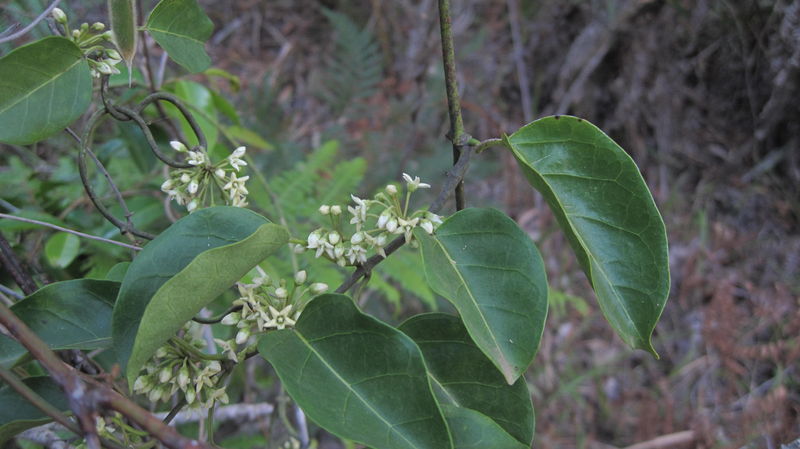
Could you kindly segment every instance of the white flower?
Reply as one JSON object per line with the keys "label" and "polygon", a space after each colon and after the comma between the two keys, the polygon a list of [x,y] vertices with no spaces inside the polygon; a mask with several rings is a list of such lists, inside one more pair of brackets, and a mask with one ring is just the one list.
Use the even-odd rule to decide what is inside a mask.
{"label": "white flower", "polygon": [[333,231],[328,234],[328,240],[332,245],[336,245],[340,240],[341,236],[340,235],[337,231]]}
{"label": "white flower", "polygon": [[269,305],[269,310],[271,314],[271,319],[265,323],[265,327],[271,328],[284,329],[287,325],[292,326],[296,324],[296,320],[292,318],[291,314],[292,306],[288,305],[279,311],[273,307]]}
{"label": "white flower", "polygon": [[361,263],[365,263],[367,260],[366,253],[367,255],[366,249],[359,245],[352,245],[347,251],[346,255],[352,265],[357,262]]}
{"label": "white flower", "polygon": [[222,352],[227,355],[229,359],[236,363],[239,361],[234,347],[233,346],[234,342],[225,340],[217,339],[215,337],[214,342],[216,343],[222,348]]}
{"label": "white flower", "polygon": [[194,194],[198,191],[199,185],[196,181],[195,182],[194,180],[190,182],[187,188],[187,190],[190,194]]}
{"label": "white flower", "polygon": [[403,179],[406,181],[409,192],[413,192],[419,188],[428,188],[432,187],[429,184],[420,182],[420,177],[414,177],[413,180],[409,174],[403,173]]}
{"label": "white flower", "polygon": [[365,237],[365,233],[363,232],[357,232],[352,235],[350,240],[351,244],[357,245],[364,241]]}
{"label": "white flower", "polygon": [[246,147],[242,146],[239,147],[238,146],[230,156],[230,157],[241,158],[239,157],[245,156],[244,155],[246,151]]}
{"label": "white flower", "polygon": [[385,227],[388,232],[393,233],[398,229],[398,221],[393,218],[387,222]]}
{"label": "white flower", "polygon": [[393,195],[397,194],[398,190],[396,186],[393,184],[388,184],[385,189],[388,194]]}
{"label": "white flower", "polygon": [[204,165],[207,161],[205,154],[199,151],[188,151],[189,157],[187,161],[188,164],[193,165]]}
{"label": "white flower", "polygon": [[323,241],[321,239],[321,234],[320,230],[316,230],[309,234],[307,241],[307,249],[315,249],[319,247]]}
{"label": "white flower", "polygon": [[378,218],[376,226],[380,229],[384,229],[392,215],[390,209],[386,209]]}
{"label": "white flower", "polygon": [[191,200],[193,201],[189,202],[187,206],[186,206],[188,211],[190,212],[194,211],[197,207],[198,205],[197,200]]}

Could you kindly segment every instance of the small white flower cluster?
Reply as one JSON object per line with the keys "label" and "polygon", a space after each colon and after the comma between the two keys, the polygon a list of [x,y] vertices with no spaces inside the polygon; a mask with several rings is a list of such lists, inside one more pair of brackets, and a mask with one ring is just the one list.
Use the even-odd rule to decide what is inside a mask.
{"label": "small white flower cluster", "polygon": [[321,283],[316,283],[306,286],[307,274],[305,270],[298,271],[294,277],[294,281],[289,288],[285,280],[272,280],[260,267],[256,267],[259,273],[258,277],[254,278],[252,284],[237,284],[241,296],[232,303],[236,306],[241,306],[241,310],[229,314],[222,319],[222,324],[234,325],[239,329],[234,339],[230,341],[215,340],[224,348],[230,348],[229,357],[235,362],[239,360],[236,354],[236,345],[244,345],[254,333],[260,333],[270,329],[282,329],[294,326],[306,301],[305,297],[309,292],[313,296],[321,294],[328,290],[328,285]]}
{"label": "small white flower cluster", "polygon": [[[304,249],[314,250],[317,258],[324,256],[341,266],[362,264],[367,261],[367,254],[372,250],[386,258],[385,247],[393,235],[403,235],[406,241],[414,246],[413,231],[418,225],[430,235],[443,222],[438,215],[422,210],[408,214],[410,195],[419,188],[430,188],[430,184],[422,183],[419,177],[412,177],[404,172],[403,177],[406,183],[405,201],[401,201],[397,186],[390,184],[383,191],[375,195],[374,199],[363,199],[350,195],[355,205],[346,207],[351,216],[349,224],[355,225],[355,232],[348,236],[342,231],[341,205],[323,205],[318,209],[321,214],[330,217],[333,229],[319,228],[308,235],[305,247],[297,245],[298,252]],[[374,225],[371,229],[367,229],[368,220]],[[378,214],[371,211],[376,209],[382,211]]]}
{"label": "small white flower cluster", "polygon": [[82,51],[89,65],[92,76],[98,78],[102,75],[111,75],[120,73],[116,66],[122,59],[118,51],[102,44],[112,42],[112,35],[110,31],[105,31],[105,25],[100,22],[96,22],[90,26],[87,22],[82,24],[79,29],[73,30],[69,28],[67,15],[59,8],[53,8],[51,15],[56,23],[62,26],[66,37],[72,40]]}
{"label": "small white flower cluster", "polygon": [[153,402],[161,401],[166,402],[174,395],[180,391],[189,407],[210,408],[215,402],[228,403],[228,397],[223,386],[219,385],[222,378],[220,374],[222,369],[219,361],[206,358],[200,356],[205,345],[203,340],[191,337],[192,332],[186,331],[183,337],[175,337],[166,345],[158,349],[154,357],[144,366],[144,372],[134,382],[133,391],[142,394],[146,394],[149,400]]}
{"label": "small white flower cluster", "polygon": [[171,170],[169,178],[161,185],[161,190],[166,193],[180,205],[185,205],[188,211],[192,212],[203,205],[209,204],[213,205],[215,200],[214,188],[216,188],[225,204],[237,207],[246,207],[248,190],[245,185],[250,176],[237,176],[239,168],[248,164],[242,158],[246,151],[245,147],[239,147],[226,158],[216,164],[212,164],[208,156],[202,149],[190,150],[182,143],[178,141],[171,141],[170,145],[176,152],[186,154],[187,162],[194,168]]}

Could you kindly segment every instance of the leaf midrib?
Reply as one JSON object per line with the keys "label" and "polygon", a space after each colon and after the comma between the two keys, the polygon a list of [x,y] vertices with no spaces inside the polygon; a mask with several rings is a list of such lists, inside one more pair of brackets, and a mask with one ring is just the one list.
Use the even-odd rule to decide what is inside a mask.
{"label": "leaf midrib", "polygon": [[351,393],[359,399],[362,403],[366,407],[385,424],[389,427],[389,431],[394,433],[401,437],[405,441],[415,448],[420,448],[410,440],[396,429],[395,425],[391,424],[388,420],[369,404],[359,393],[356,389],[355,389],[343,378],[339,374],[328,362],[310,343],[296,328],[294,334],[300,339],[300,340],[328,369],[342,384],[346,386]]}
{"label": "leaf midrib", "polygon": [[[520,159],[525,161],[525,165],[529,167],[530,169],[553,194],[551,196],[558,205],[563,214],[566,218],[569,225],[569,231],[576,239],[579,243],[583,251],[590,260],[589,269],[591,273],[590,280],[592,279],[596,268],[603,278],[611,288],[614,293],[614,297],[617,302],[622,305],[621,309],[623,310],[625,317],[632,326],[641,341],[646,341],[647,339],[643,337],[630,314],[615,285],[610,279],[599,263],[597,258],[588,248],[580,234],[575,230],[573,220],[559,199],[551,185],[543,175],[529,163],[527,159],[516,150],[515,144],[511,143],[510,139],[507,139],[508,145],[511,150]],[[534,142],[525,142],[526,145],[539,145]],[[571,139],[566,139],[561,141],[550,143],[563,143]],[[597,146],[593,144],[590,146]]]}
{"label": "leaf midrib", "polygon": [[15,101],[9,103],[7,107],[3,109],[0,109],[0,115],[3,114],[15,106],[19,104],[32,95],[44,87],[54,83],[57,79],[63,76],[70,71],[77,65],[83,61],[83,57],[79,57],[76,61],[64,70],[55,75],[28,92],[28,93],[20,97]]}

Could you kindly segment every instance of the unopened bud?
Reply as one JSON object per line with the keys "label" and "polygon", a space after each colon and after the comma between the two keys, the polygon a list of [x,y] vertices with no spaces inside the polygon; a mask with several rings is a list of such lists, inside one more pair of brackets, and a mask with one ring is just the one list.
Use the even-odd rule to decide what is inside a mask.
{"label": "unopened bud", "polygon": [[338,232],[337,231],[333,231],[328,234],[328,240],[332,245],[336,245],[340,240],[340,236]]}
{"label": "unopened bud", "polygon": [[164,383],[168,382],[171,379],[172,375],[172,368],[170,367],[164,367],[159,373],[159,382]]}
{"label": "unopened bud", "polygon": [[296,285],[300,285],[304,284],[307,279],[307,273],[304,269],[300,271],[296,272],[294,278]]}
{"label": "unopened bud", "polygon": [[390,184],[386,186],[386,192],[390,194],[390,195],[394,195],[397,194],[398,190],[396,186],[392,184]]}
{"label": "unopened bud", "polygon": [[363,242],[365,237],[363,232],[358,232],[354,233],[350,240],[351,243],[355,245],[359,244],[359,243]]}
{"label": "unopened bud", "polygon": [[170,145],[175,151],[182,152],[187,151],[187,149],[184,144],[179,141],[170,141]]}
{"label": "unopened bud", "polygon": [[233,325],[237,323],[241,320],[241,315],[238,313],[234,312],[225,316],[221,321],[222,324],[227,325]]}
{"label": "unopened bud", "polygon": [[235,342],[240,345],[245,343],[248,339],[250,335],[250,330],[247,328],[245,328],[240,330],[237,334],[235,338]]}
{"label": "unopened bud", "polygon": [[99,22],[96,22],[91,26],[91,30],[95,32],[101,32],[105,29],[105,25],[103,23]]}
{"label": "unopened bud", "polygon": [[285,288],[281,287],[280,287],[275,290],[275,296],[279,298],[280,299],[284,299],[288,297],[288,292]]}
{"label": "unopened bud", "polygon": [[55,21],[59,23],[66,24],[67,22],[67,17],[63,10],[59,8],[54,8],[51,13],[52,16]]}
{"label": "unopened bud", "polygon": [[336,216],[341,215],[342,211],[341,206],[339,205],[333,205],[335,206],[331,206],[330,211],[332,215]]}
{"label": "unopened bud", "polygon": [[327,215],[326,216],[330,214],[330,206],[328,205],[324,205],[324,204],[320,206],[318,210],[320,214],[325,215]]}
{"label": "unopened bud", "polygon": [[328,285],[324,283],[315,283],[310,286],[311,291],[315,294],[319,294],[323,293],[329,289]]}

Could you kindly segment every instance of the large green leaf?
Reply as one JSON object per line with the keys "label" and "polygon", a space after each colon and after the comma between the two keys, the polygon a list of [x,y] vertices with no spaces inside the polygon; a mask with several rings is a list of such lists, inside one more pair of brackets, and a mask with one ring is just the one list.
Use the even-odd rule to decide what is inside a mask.
{"label": "large green leaf", "polygon": [[151,13],[146,23],[145,28],[161,47],[165,49],[172,59],[192,73],[201,72],[210,66],[211,61],[204,47],[213,30],[213,24],[195,0],[162,0]]}
{"label": "large green leaf", "polygon": [[454,304],[473,340],[503,374],[508,384],[513,384],[528,367],[536,353],[543,330],[547,311],[547,282],[541,255],[526,233],[512,220],[504,214],[494,209],[471,208],[460,211],[446,220],[432,236],[419,229],[414,232],[421,244],[425,273],[431,288]]}
{"label": "large green leaf", "polygon": [[[8,385],[1,385],[0,390],[0,436],[0,447],[13,436],[25,430],[52,421],[49,417],[21,396]],[[50,377],[32,377],[23,381],[26,385],[52,405],[61,410],[68,410],[68,404],[64,393]]]}
{"label": "large green leaf", "polygon": [[273,365],[289,394],[316,423],[338,436],[360,442],[376,449],[444,449],[452,447],[447,427],[432,392],[421,353],[409,336],[359,311],[350,298],[335,294],[326,294],[314,299],[304,310],[294,329],[272,332],[262,337],[258,346],[259,352]]}
{"label": "large green leaf", "polygon": [[442,409],[453,437],[455,449],[529,449],[531,444],[522,444],[511,436],[493,420],[474,410],[447,404],[443,404]]}
{"label": "large green leaf", "polygon": [[[111,313],[120,285],[116,282],[101,280],[79,279],[49,284],[12,306],[11,310],[54,350],[69,349],[94,349],[108,347],[111,343]],[[7,336],[0,335],[0,365],[8,368],[12,366],[27,352],[19,343]]]}
{"label": "large green leaf", "polygon": [[595,126],[579,118],[568,116],[557,116],[540,119],[527,125],[504,140],[514,154],[530,183],[542,193],[557,218],[594,289],[604,315],[627,344],[656,354],[651,342],[651,334],[665,306],[670,287],[667,242],[665,226],[646,184],[631,157],[611,139]]}
{"label": "large green leaf", "polygon": [[221,206],[200,210],[178,221],[147,245],[127,269],[113,313],[112,334],[118,359],[130,382],[134,379],[143,365],[161,346],[206,305],[230,287],[258,263],[288,242],[288,233],[284,228],[270,223],[267,219],[249,210],[233,207]]}
{"label": "large green leaf", "polygon": [[[501,432],[512,436],[526,447],[531,446],[534,430],[534,413],[525,379],[520,377],[513,385],[508,385],[502,375],[494,367],[492,363],[473,342],[461,321],[455,316],[439,313],[431,313],[412,317],[399,327],[401,331],[410,336],[421,350],[428,368],[428,372],[440,403],[474,410],[488,417],[501,427]],[[496,447],[485,441],[487,447]],[[454,436],[456,431],[452,429]]]}
{"label": "large green leaf", "polygon": [[30,144],[48,137],[66,127],[84,113],[90,103],[92,94],[92,78],[87,64],[80,49],[69,39],[53,36],[19,47],[0,59],[0,142],[15,144]]}

